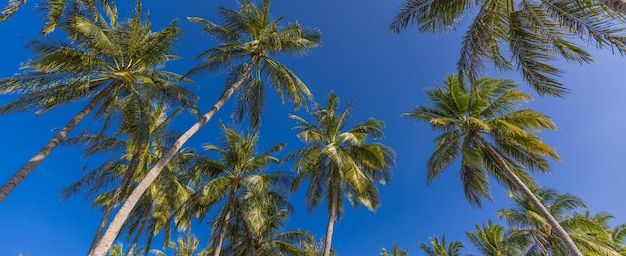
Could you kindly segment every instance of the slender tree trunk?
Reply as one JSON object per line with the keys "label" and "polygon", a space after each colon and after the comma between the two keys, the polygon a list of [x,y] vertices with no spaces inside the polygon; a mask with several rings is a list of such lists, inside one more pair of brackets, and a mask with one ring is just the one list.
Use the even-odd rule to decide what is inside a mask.
{"label": "slender tree trunk", "polygon": [[101,237],[102,233],[111,214],[113,210],[113,205],[117,203],[119,195],[121,194],[122,189],[128,185],[132,179],[141,161],[143,155],[144,147],[140,147],[139,149],[135,151],[132,158],[128,168],[121,182],[114,192],[110,204],[106,206],[104,214],[102,218],[95,236],[90,247],[88,254],[91,254]]}
{"label": "slender tree trunk", "polygon": [[554,217],[550,213],[529,188],[517,176],[510,168],[503,158],[495,150],[479,133],[476,137],[480,140],[481,144],[485,147],[487,151],[496,161],[505,172],[509,178],[521,191],[524,196],[531,201],[534,206],[538,209],[540,213],[548,222],[557,235],[562,239],[572,256],[583,256],[583,255],[575,244],[571,238]]}
{"label": "slender tree trunk", "polygon": [[625,14],[626,16],[626,0],[598,0],[599,2],[616,11],[622,14]]}
{"label": "slender tree trunk", "polygon": [[334,229],[334,224],[336,220],[337,216],[337,207],[339,192],[339,181],[337,177],[335,177],[332,184],[333,188],[331,199],[331,204],[330,215],[326,235],[323,255],[328,256],[330,255],[333,231]]}
{"label": "slender tree trunk", "polygon": [[232,210],[234,198],[234,195],[236,191],[236,187],[235,189],[231,190],[226,206],[226,210],[221,229],[220,230],[218,242],[215,246],[214,256],[218,256],[220,255],[222,246],[225,239],[228,224]]}
{"label": "slender tree trunk", "polygon": [[167,150],[163,156],[150,170],[134,190],[122,206],[110,224],[91,256],[104,256],[116,238],[123,224],[138,201],[141,196],[157,177],[162,170],[178,151],[187,140],[192,136],[214,116],[216,112],[220,110],[225,103],[248,77],[257,58],[254,56],[250,64],[239,79],[225,90],[210,110],[206,113],[201,118],[176,140],[172,147]]}
{"label": "slender tree trunk", "polygon": [[0,202],[2,202],[14,188],[26,178],[34,169],[39,164],[55,149],[75,127],[85,117],[93,110],[93,108],[117,86],[121,83],[116,80],[100,92],[77,114],[38,152],[23,166],[0,188]]}
{"label": "slender tree trunk", "polygon": [[134,252],[135,249],[138,243],[140,237],[147,222],[150,212],[149,212],[144,215],[140,225],[139,229],[136,234],[130,247],[128,252],[127,252],[126,256],[133,256]]}

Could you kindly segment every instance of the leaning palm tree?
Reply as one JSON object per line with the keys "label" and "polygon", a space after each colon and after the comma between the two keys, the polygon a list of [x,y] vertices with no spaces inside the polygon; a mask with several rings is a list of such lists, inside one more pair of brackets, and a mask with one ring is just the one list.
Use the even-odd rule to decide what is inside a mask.
{"label": "leaning palm tree", "polygon": [[[611,216],[601,214],[594,216],[586,214],[574,214],[575,210],[582,209],[586,207],[582,199],[569,193],[562,194],[554,189],[545,188],[533,190],[537,197],[569,234],[577,245],[585,255],[620,255],[615,249],[616,245],[612,237],[607,223]],[[511,192],[511,197],[515,202],[512,208],[497,210],[497,215],[505,220],[515,230],[510,233],[512,237],[527,241],[526,254],[531,255],[569,255],[567,248],[548,223],[529,200]]]}
{"label": "leaning palm tree", "polygon": [[472,83],[470,89],[455,75],[451,74],[444,79],[445,85],[425,91],[433,105],[419,105],[411,112],[402,115],[429,123],[432,128],[444,132],[435,139],[436,145],[433,153],[427,163],[427,182],[431,183],[442,171],[460,157],[461,167],[459,174],[463,184],[465,194],[470,203],[480,206],[482,198],[491,198],[488,174],[513,191],[520,193],[531,202],[565,243],[572,254],[578,256],[582,255],[568,234],[529,188],[535,186],[534,181],[525,170],[532,170],[542,172],[550,172],[548,158],[559,159],[554,148],[544,143],[533,131],[551,130],[556,128],[550,117],[528,108],[518,109],[520,102],[531,100],[532,96],[516,88],[516,84],[513,80],[484,77]]}
{"label": "leaning palm tree", "polygon": [[17,99],[0,107],[0,114],[12,113],[33,108],[38,109],[37,113],[42,113],[63,104],[89,99],[87,105],[66,124],[57,134],[0,188],[0,202],[44,160],[59,143],[93,110],[100,115],[119,109],[118,106],[131,101],[138,102],[146,109],[155,98],[172,106],[182,105],[186,107],[195,108],[196,95],[178,84],[184,81],[191,82],[181,75],[158,69],[165,63],[178,57],[171,54],[174,43],[182,31],[175,22],[163,30],[155,32],[151,32],[150,21],[141,21],[141,5],[137,4],[135,17],[118,23],[115,17],[110,17],[111,24],[107,24],[101,17],[94,21],[78,16],[74,17],[64,28],[74,43],[46,39],[33,41],[27,46],[35,52],[35,58],[26,64],[24,71],[11,77],[0,80],[0,94],[22,93]]}
{"label": "leaning palm tree", "polygon": [[524,245],[510,239],[509,232],[505,231],[505,227],[499,224],[493,224],[490,220],[487,224],[475,225],[475,232],[466,231],[466,234],[471,242],[478,250],[482,255],[489,256],[510,256],[523,255],[520,248]]}
{"label": "leaning palm tree", "polygon": [[381,250],[380,256],[409,256],[408,251],[408,249],[403,250],[399,248],[398,244],[396,243],[394,243],[390,253],[387,249],[383,248]]}
{"label": "leaning palm tree", "polygon": [[339,105],[339,97],[332,91],[327,100],[326,108],[322,109],[318,104],[313,114],[315,121],[310,122],[303,118],[295,115],[289,115],[299,123],[295,128],[299,130],[298,137],[308,145],[289,154],[286,159],[295,159],[295,165],[298,175],[293,187],[294,191],[305,178],[310,180],[306,196],[307,211],[316,208],[325,195],[328,207],[329,217],[324,252],[323,256],[328,256],[330,252],[334,223],[340,218],[343,211],[343,196],[347,197],[351,204],[356,208],[360,202],[373,212],[379,205],[379,194],[375,182],[385,184],[391,176],[390,166],[395,163],[395,154],[391,148],[380,143],[368,142],[369,137],[376,139],[383,137],[382,129],[384,125],[382,121],[371,118],[350,128],[346,129],[351,104],[341,112],[337,112]]}
{"label": "leaning palm tree", "polygon": [[457,64],[459,73],[465,75],[471,81],[475,81],[485,69],[485,62],[490,61],[500,70],[519,70],[528,84],[541,95],[563,96],[568,91],[556,78],[563,72],[551,63],[558,57],[574,63],[588,63],[593,62],[592,56],[575,42],[574,36],[599,48],[607,48],[626,55],[626,31],[623,26],[626,16],[610,10],[596,0],[500,0],[482,1],[454,0],[404,0],[399,12],[394,18],[391,24],[391,29],[397,32],[414,25],[422,32],[438,32],[454,29],[467,17],[474,17],[463,37],[460,59]]}
{"label": "leaning palm tree", "polygon": [[[245,222],[246,229],[254,233],[259,232],[267,228],[271,217],[265,210],[268,204],[274,204],[281,198],[278,193],[274,193],[276,187],[287,186],[290,182],[286,172],[263,173],[271,164],[276,164],[280,161],[272,155],[284,148],[284,143],[277,144],[260,153],[257,152],[258,133],[247,132],[243,134],[222,125],[222,129],[224,136],[223,142],[219,145],[206,145],[205,149],[217,152],[220,156],[220,160],[212,162],[208,167],[222,171],[219,176],[210,180],[200,187],[190,201],[192,213],[202,216],[206,216],[213,205],[226,200],[213,220],[212,235],[213,255],[220,255],[226,236],[232,221],[233,216]],[[276,195],[269,200],[267,193]],[[285,198],[282,203],[288,203]]]}
{"label": "leaning palm tree", "polygon": [[[306,101],[311,95],[305,84],[296,76],[294,72],[275,59],[275,55],[283,53],[301,55],[307,53],[310,49],[319,45],[321,35],[318,31],[300,27],[298,23],[290,24],[283,27],[278,24],[281,19],[272,20],[269,11],[269,0],[263,0],[261,9],[247,0],[240,3],[239,10],[232,10],[225,8],[221,8],[221,13],[225,20],[226,25],[222,26],[200,18],[191,18],[191,20],[201,22],[205,26],[204,30],[222,43],[222,45],[211,48],[200,55],[204,62],[190,71],[190,75],[202,71],[215,71],[223,67],[230,67],[232,71],[227,80],[228,86],[211,109],[207,112],[181,136],[154,166],[133,192],[116,215],[96,252],[96,256],[103,256],[107,249],[111,245],[121,226],[145,189],[154,181],[164,167],[185,142],[212,118],[239,87],[243,85],[244,90],[240,92],[239,111],[242,116],[245,111],[253,117],[258,117],[263,104],[263,74],[266,79],[278,92],[281,97],[287,96],[297,106],[306,106]],[[231,67],[237,60],[241,62]]]}
{"label": "leaning palm tree", "polygon": [[430,238],[430,245],[423,243],[419,244],[420,248],[429,256],[457,256],[461,255],[461,251],[464,247],[462,242],[456,240],[452,240],[449,244],[447,242],[446,244],[445,233],[440,241],[436,236]]}

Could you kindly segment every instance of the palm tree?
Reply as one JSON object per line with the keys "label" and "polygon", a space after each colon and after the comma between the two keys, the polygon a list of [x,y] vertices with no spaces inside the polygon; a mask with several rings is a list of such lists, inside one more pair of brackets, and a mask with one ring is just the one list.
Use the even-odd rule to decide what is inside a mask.
{"label": "palm tree", "polygon": [[[179,236],[176,243],[172,241],[168,241],[168,247],[176,250],[172,256],[206,256],[209,254],[203,251],[198,252],[199,241],[191,232],[187,232],[184,236]],[[156,255],[161,256],[167,256],[167,254],[160,250],[150,250],[150,252]]]}
{"label": "palm tree", "polygon": [[[567,231],[577,245],[585,255],[619,255],[614,249],[615,245],[607,222],[613,216],[603,215],[589,216],[589,214],[572,214],[576,210],[586,207],[582,199],[569,193],[562,194],[552,188],[534,189],[533,191],[542,203]],[[498,216],[506,220],[510,227],[516,229],[511,233],[511,237],[518,237],[527,241],[528,246],[525,250],[528,255],[568,255],[567,248],[555,233],[544,217],[540,215],[532,203],[528,200],[513,193],[509,193],[515,203],[511,209],[501,209],[496,212]]]}
{"label": "palm tree", "polygon": [[430,238],[430,246],[424,243],[420,243],[420,247],[423,251],[427,253],[428,256],[459,256],[461,252],[460,252],[464,247],[463,243],[459,241],[455,240],[452,241],[448,244],[446,243],[445,234],[442,237],[441,241],[435,236]]}
{"label": "palm tree", "polygon": [[484,222],[481,226],[475,224],[475,232],[473,233],[466,230],[466,234],[470,240],[481,253],[486,256],[505,256],[526,255],[521,253],[519,247],[524,245],[510,240],[508,232],[505,232],[505,227],[499,224],[493,224],[490,220],[485,226]]}
{"label": "palm tree", "polygon": [[470,15],[474,17],[463,38],[460,58],[457,64],[459,72],[473,82],[485,69],[485,62],[490,61],[500,70],[519,70],[528,84],[541,95],[563,96],[568,91],[556,78],[563,72],[550,63],[559,56],[567,61],[581,64],[593,62],[592,56],[571,39],[575,36],[600,48],[609,48],[622,54],[626,54],[625,29],[622,25],[626,17],[610,10],[595,0],[503,0],[481,1],[455,0],[405,0],[390,26],[397,34],[402,30],[415,25],[420,32],[437,32],[455,29],[460,22]]}
{"label": "palm tree", "polygon": [[241,97],[239,111],[249,111],[253,117],[259,115],[263,100],[260,93],[264,90],[261,81],[263,73],[281,96],[285,95],[298,106],[306,106],[306,98],[311,96],[305,84],[287,67],[272,57],[278,54],[287,53],[302,55],[320,44],[321,35],[317,30],[303,29],[298,23],[290,24],[284,27],[279,26],[280,19],[272,20],[269,13],[269,0],[263,0],[261,9],[247,0],[243,0],[237,11],[224,8],[220,9],[227,25],[221,26],[199,18],[191,18],[191,20],[201,22],[205,25],[205,31],[214,36],[222,45],[210,48],[199,56],[204,58],[204,63],[192,69],[190,75],[202,71],[216,71],[222,67],[229,67],[233,61],[245,60],[235,66],[227,81],[228,86],[219,98],[215,105],[184,133],[152,168],[146,176],[128,198],[109,226],[94,255],[103,256],[107,249],[113,242],[123,223],[143,192],[156,178],[167,163],[189,138],[210,120],[240,86],[244,85],[244,90]]}
{"label": "palm tree", "polygon": [[[65,199],[87,188],[87,197],[95,197],[93,205],[101,206],[105,212],[102,218],[91,247],[90,252],[99,239],[112,211],[130,192],[135,181],[140,179],[146,171],[151,162],[158,158],[163,150],[167,148],[169,142],[176,138],[177,134],[168,129],[168,125],[175,115],[181,111],[180,107],[168,113],[168,105],[155,103],[150,109],[142,109],[136,104],[127,104],[123,106],[121,123],[119,129],[114,136],[87,133],[75,138],[68,139],[67,143],[82,145],[86,143],[85,155],[89,156],[101,152],[124,152],[120,156],[116,156],[106,161],[78,181],[64,189],[61,197]],[[155,184],[160,188],[151,190],[136,211],[127,226],[128,236],[136,233],[128,253],[133,253],[141,234],[150,228],[156,229],[148,233],[153,233],[166,225],[170,220],[169,210],[178,208],[174,204],[182,202],[189,196],[190,192],[186,184],[191,182],[186,178],[169,170],[183,169],[198,158],[192,151],[178,153],[176,160],[168,169],[161,182]],[[99,192],[110,187],[111,181],[120,180],[112,191]],[[191,173],[186,169],[185,173]]]}
{"label": "palm tree", "polygon": [[381,256],[409,256],[408,251],[408,249],[404,250],[400,249],[397,243],[394,243],[391,250],[391,253],[384,248],[381,249]]}
{"label": "palm tree", "polygon": [[93,110],[99,115],[113,111],[120,105],[133,100],[147,108],[154,99],[158,99],[172,106],[181,105],[195,109],[196,96],[190,91],[177,84],[189,80],[180,75],[157,69],[166,62],[178,58],[172,54],[173,44],[182,31],[174,21],[169,27],[157,32],[152,32],[149,21],[141,22],[141,5],[137,4],[135,16],[119,24],[113,16],[109,26],[101,16],[96,22],[79,16],[75,17],[69,25],[64,27],[75,43],[49,40],[35,40],[28,45],[35,51],[35,59],[27,63],[24,71],[11,77],[0,80],[0,94],[17,93],[26,92],[14,101],[0,107],[0,114],[22,111],[31,108],[39,109],[36,113],[42,113],[63,104],[86,99],[90,99],[89,103],[62,128],[56,135],[0,188],[0,202],[40,163],[45,159],[57,145],[63,141],[73,128]]}
{"label": "palm tree", "polygon": [[[221,124],[224,138],[220,146],[211,144],[203,146],[208,150],[214,151],[220,155],[220,161],[213,161],[207,168],[220,170],[221,174],[202,185],[190,201],[191,207],[191,212],[204,217],[211,207],[221,201],[226,200],[213,221],[212,233],[213,255],[219,256],[230,226],[232,230],[231,219],[234,215],[244,221],[245,228],[252,232],[259,232],[267,228],[269,215],[264,213],[268,203],[275,203],[280,197],[276,196],[268,200],[267,194],[280,195],[275,192],[275,188],[290,182],[286,172],[262,173],[272,164],[276,164],[280,161],[272,155],[284,148],[284,143],[277,144],[260,153],[257,152],[258,133],[247,132],[243,134]],[[287,202],[285,198],[283,203]]]}
{"label": "palm tree", "polygon": [[286,159],[296,159],[294,166],[299,174],[292,189],[296,190],[300,182],[305,179],[309,179],[310,183],[306,195],[307,210],[317,207],[324,195],[328,204],[329,218],[324,251],[324,256],[328,256],[330,252],[334,224],[343,212],[343,200],[342,196],[346,196],[355,209],[360,202],[373,212],[379,205],[379,194],[374,182],[385,184],[391,176],[390,166],[395,163],[395,155],[392,149],[380,143],[368,142],[368,137],[375,139],[383,137],[383,122],[372,118],[349,129],[345,127],[350,111],[350,105],[340,113],[336,113],[339,106],[339,97],[332,91],[327,100],[327,107],[323,109],[318,105],[312,114],[315,119],[314,123],[308,122],[304,118],[294,115],[289,115],[299,123],[295,128],[299,130],[298,137],[308,145],[289,154]]}
{"label": "palm tree", "polygon": [[444,133],[435,139],[436,145],[433,153],[427,163],[427,182],[431,183],[444,169],[461,157],[461,167],[460,174],[465,194],[470,203],[480,206],[482,198],[491,198],[487,173],[512,191],[519,192],[533,204],[567,246],[572,255],[582,256],[575,244],[558,222],[529,188],[535,186],[533,179],[523,169],[549,173],[550,169],[547,157],[559,159],[552,147],[546,144],[533,132],[556,128],[550,117],[528,108],[518,109],[519,103],[530,100],[532,96],[516,88],[516,84],[513,80],[484,77],[471,84],[471,90],[465,86],[464,81],[451,73],[444,79],[445,85],[427,90],[426,93],[434,106],[419,105],[412,112],[402,114],[428,123],[431,127]]}

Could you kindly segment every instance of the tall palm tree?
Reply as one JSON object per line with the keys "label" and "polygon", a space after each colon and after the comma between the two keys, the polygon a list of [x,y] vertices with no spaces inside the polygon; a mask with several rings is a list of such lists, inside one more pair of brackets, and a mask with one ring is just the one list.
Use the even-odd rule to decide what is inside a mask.
{"label": "tall palm tree", "polygon": [[505,231],[505,227],[499,224],[493,224],[490,220],[485,226],[484,222],[482,225],[475,225],[475,232],[466,231],[466,234],[475,247],[485,256],[507,256],[524,255],[526,254],[521,254],[520,247],[524,245],[511,240],[510,240],[508,232]]}
{"label": "tall palm tree", "polygon": [[202,71],[215,71],[223,67],[229,67],[233,62],[242,61],[234,66],[227,82],[228,86],[211,109],[207,112],[181,136],[176,141],[173,145],[153,167],[129,197],[111,223],[94,255],[103,256],[107,249],[113,242],[123,223],[143,192],[156,178],[167,163],[189,138],[210,120],[240,86],[244,85],[238,112],[249,111],[253,117],[258,117],[263,103],[263,93],[262,74],[281,95],[286,96],[298,106],[306,106],[306,98],[311,96],[307,87],[293,72],[273,57],[278,54],[287,53],[301,55],[307,53],[310,49],[319,45],[321,35],[318,31],[299,27],[298,23],[290,24],[283,27],[278,24],[281,19],[272,20],[269,11],[269,0],[263,0],[261,9],[247,0],[240,3],[239,10],[232,10],[225,8],[221,8],[221,13],[225,20],[226,25],[222,26],[200,18],[191,18],[191,20],[201,22],[205,25],[204,30],[220,41],[222,45],[211,48],[200,55],[204,62],[191,70],[190,75]]}
{"label": "tall palm tree", "polygon": [[221,174],[202,185],[190,201],[192,211],[201,216],[205,216],[213,205],[225,200],[225,202],[214,219],[212,229],[213,255],[220,255],[226,236],[232,221],[233,216],[238,217],[243,221],[246,228],[252,232],[259,232],[267,228],[269,215],[264,212],[268,204],[276,203],[276,199],[281,200],[277,195],[269,200],[265,194],[274,194],[276,187],[290,185],[285,183],[290,183],[286,172],[263,173],[271,164],[276,164],[280,161],[272,155],[284,148],[284,143],[277,144],[260,153],[257,152],[258,133],[247,132],[243,134],[226,127],[222,123],[223,139],[221,145],[206,144],[204,148],[220,154],[220,160],[212,163],[207,167],[220,170]]}
{"label": "tall palm tree", "polygon": [[528,108],[518,109],[520,102],[531,100],[532,96],[516,88],[516,84],[513,80],[484,77],[471,84],[471,90],[455,75],[451,74],[444,79],[445,85],[425,91],[433,105],[419,105],[411,112],[402,115],[426,122],[435,129],[444,132],[435,139],[436,145],[433,153],[427,163],[427,182],[430,183],[440,173],[460,156],[461,160],[460,176],[463,184],[466,197],[470,202],[479,206],[482,198],[490,198],[488,174],[513,191],[520,193],[531,202],[564,242],[572,255],[582,256],[575,244],[558,222],[529,188],[534,186],[534,181],[525,170],[532,170],[542,172],[550,172],[548,158],[559,159],[554,148],[544,143],[534,132],[556,128],[550,117]]}
{"label": "tall palm tree", "polygon": [[572,39],[576,37],[598,48],[607,48],[626,55],[625,29],[622,25],[626,17],[605,7],[596,0],[493,0],[487,1],[449,0],[404,0],[398,14],[394,17],[390,27],[397,33],[411,26],[416,26],[420,32],[439,32],[454,29],[469,16],[473,18],[463,38],[460,58],[457,64],[459,73],[465,75],[471,81],[475,81],[485,69],[485,62],[490,61],[500,70],[519,70],[528,84],[541,95],[563,96],[568,90],[556,79],[563,72],[550,62],[561,56],[565,61],[583,64],[593,62],[593,57]]}
{"label": "tall palm tree", "polygon": [[395,163],[395,154],[391,148],[380,143],[368,142],[369,137],[376,139],[383,137],[382,129],[384,125],[382,121],[371,118],[346,130],[347,119],[350,113],[350,104],[342,112],[338,113],[339,97],[332,91],[327,100],[326,108],[322,109],[318,104],[313,114],[315,122],[310,122],[303,118],[295,115],[289,115],[299,123],[295,128],[299,130],[298,137],[308,145],[289,154],[286,159],[296,159],[294,165],[298,173],[294,187],[294,191],[302,180],[309,179],[310,183],[306,195],[307,210],[317,207],[324,195],[328,205],[329,217],[324,252],[323,256],[328,256],[330,251],[334,225],[343,212],[343,196],[347,197],[351,204],[356,208],[360,202],[373,212],[379,205],[379,194],[375,182],[384,184],[389,180],[391,173],[390,167]]}
{"label": "tall palm tree", "polygon": [[446,244],[445,233],[440,241],[436,236],[430,238],[430,245],[423,243],[419,244],[420,248],[429,256],[461,256],[461,251],[464,247],[463,243],[457,240],[453,240],[448,244],[447,242]]}
{"label": "tall palm tree", "polygon": [[28,46],[36,53],[34,59],[26,64],[24,71],[11,77],[0,80],[0,94],[23,93],[13,102],[0,106],[0,115],[35,108],[41,113],[63,104],[88,99],[89,103],[64,126],[57,134],[0,188],[0,202],[40,163],[45,159],[58,144],[62,142],[72,129],[91,112],[96,108],[98,114],[109,112],[126,102],[134,100],[147,108],[154,99],[161,99],[171,106],[182,105],[186,107],[195,108],[196,95],[178,84],[184,81],[191,82],[181,75],[158,69],[165,63],[178,57],[172,54],[174,43],[182,31],[174,21],[165,29],[155,32],[151,32],[150,21],[141,21],[141,5],[137,4],[135,16],[118,24],[115,17],[109,17],[111,24],[107,24],[101,17],[94,21],[77,15],[64,29],[71,36],[73,43],[45,39],[32,41]]}
{"label": "tall palm tree", "polygon": [[[615,245],[607,221],[612,217],[605,215],[590,216],[587,214],[573,214],[575,210],[582,209],[586,207],[582,199],[568,193],[562,194],[554,189],[545,188],[533,190],[537,197],[557,220],[568,232],[576,244],[585,255],[620,255],[614,249]],[[526,240],[529,246],[525,249],[527,254],[532,255],[569,255],[566,247],[561,240],[555,233],[544,217],[540,215],[532,203],[527,199],[511,192],[510,197],[515,201],[513,208],[501,209],[496,212],[498,216],[504,219],[515,230],[511,233],[511,237],[518,237]]]}
{"label": "tall palm tree", "polygon": [[409,256],[408,251],[408,249],[403,250],[399,248],[399,247],[397,243],[394,243],[392,247],[391,252],[388,251],[384,248],[381,249],[381,256]]}

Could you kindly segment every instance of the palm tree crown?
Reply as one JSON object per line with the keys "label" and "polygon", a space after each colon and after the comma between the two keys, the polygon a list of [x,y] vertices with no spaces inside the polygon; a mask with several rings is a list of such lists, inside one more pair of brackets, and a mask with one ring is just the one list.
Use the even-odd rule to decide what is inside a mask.
{"label": "palm tree crown", "polygon": [[310,210],[318,205],[325,195],[330,216],[329,227],[326,237],[325,255],[329,255],[332,236],[332,226],[336,219],[340,217],[343,211],[343,195],[347,197],[350,203],[356,208],[360,202],[372,211],[380,205],[378,190],[374,182],[385,184],[391,176],[390,166],[395,163],[395,155],[392,149],[380,143],[367,141],[370,136],[375,139],[383,136],[383,122],[370,118],[365,122],[356,124],[353,128],[346,129],[347,122],[350,112],[350,106],[341,112],[337,112],[339,105],[339,98],[333,91],[328,97],[326,109],[316,105],[317,110],[312,113],[316,121],[312,123],[296,115],[289,116],[297,121],[298,137],[309,145],[289,154],[287,159],[296,159],[295,166],[299,174],[294,185],[295,190],[303,179],[309,179],[310,183],[306,195],[307,208]]}
{"label": "palm tree crown", "polygon": [[563,96],[567,90],[555,79],[563,72],[550,63],[559,55],[568,62],[588,63],[593,61],[592,56],[571,39],[575,36],[600,48],[608,48],[622,54],[626,54],[626,45],[623,24],[626,17],[607,8],[597,0],[494,0],[490,1],[446,0],[405,0],[391,24],[391,29],[397,32],[415,24],[420,32],[436,32],[454,29],[469,14],[474,14],[473,19],[463,37],[460,59],[457,64],[460,73],[467,76],[473,82],[485,68],[484,62],[491,61],[498,69],[511,70],[515,68],[521,72],[525,80],[541,95]]}
{"label": "palm tree crown", "polygon": [[279,23],[283,17],[271,19],[269,0],[263,0],[260,7],[253,4],[248,0],[243,0],[238,11],[220,7],[220,13],[225,25],[219,25],[201,18],[190,17],[187,19],[202,24],[205,31],[221,44],[206,50],[196,57],[202,59],[202,63],[192,68],[187,74],[194,74],[200,72],[216,72],[228,67],[230,71],[226,84],[233,84],[235,80],[252,75],[244,83],[238,93],[235,109],[233,115],[239,120],[243,119],[244,115],[249,115],[252,127],[258,127],[260,120],[260,114],[264,104],[265,90],[265,81],[275,88],[283,101],[286,97],[292,101],[296,107],[307,106],[306,101],[313,96],[307,87],[294,72],[274,58],[279,54],[304,55],[312,48],[320,45],[321,34],[316,29],[302,28],[298,22],[283,26]]}

